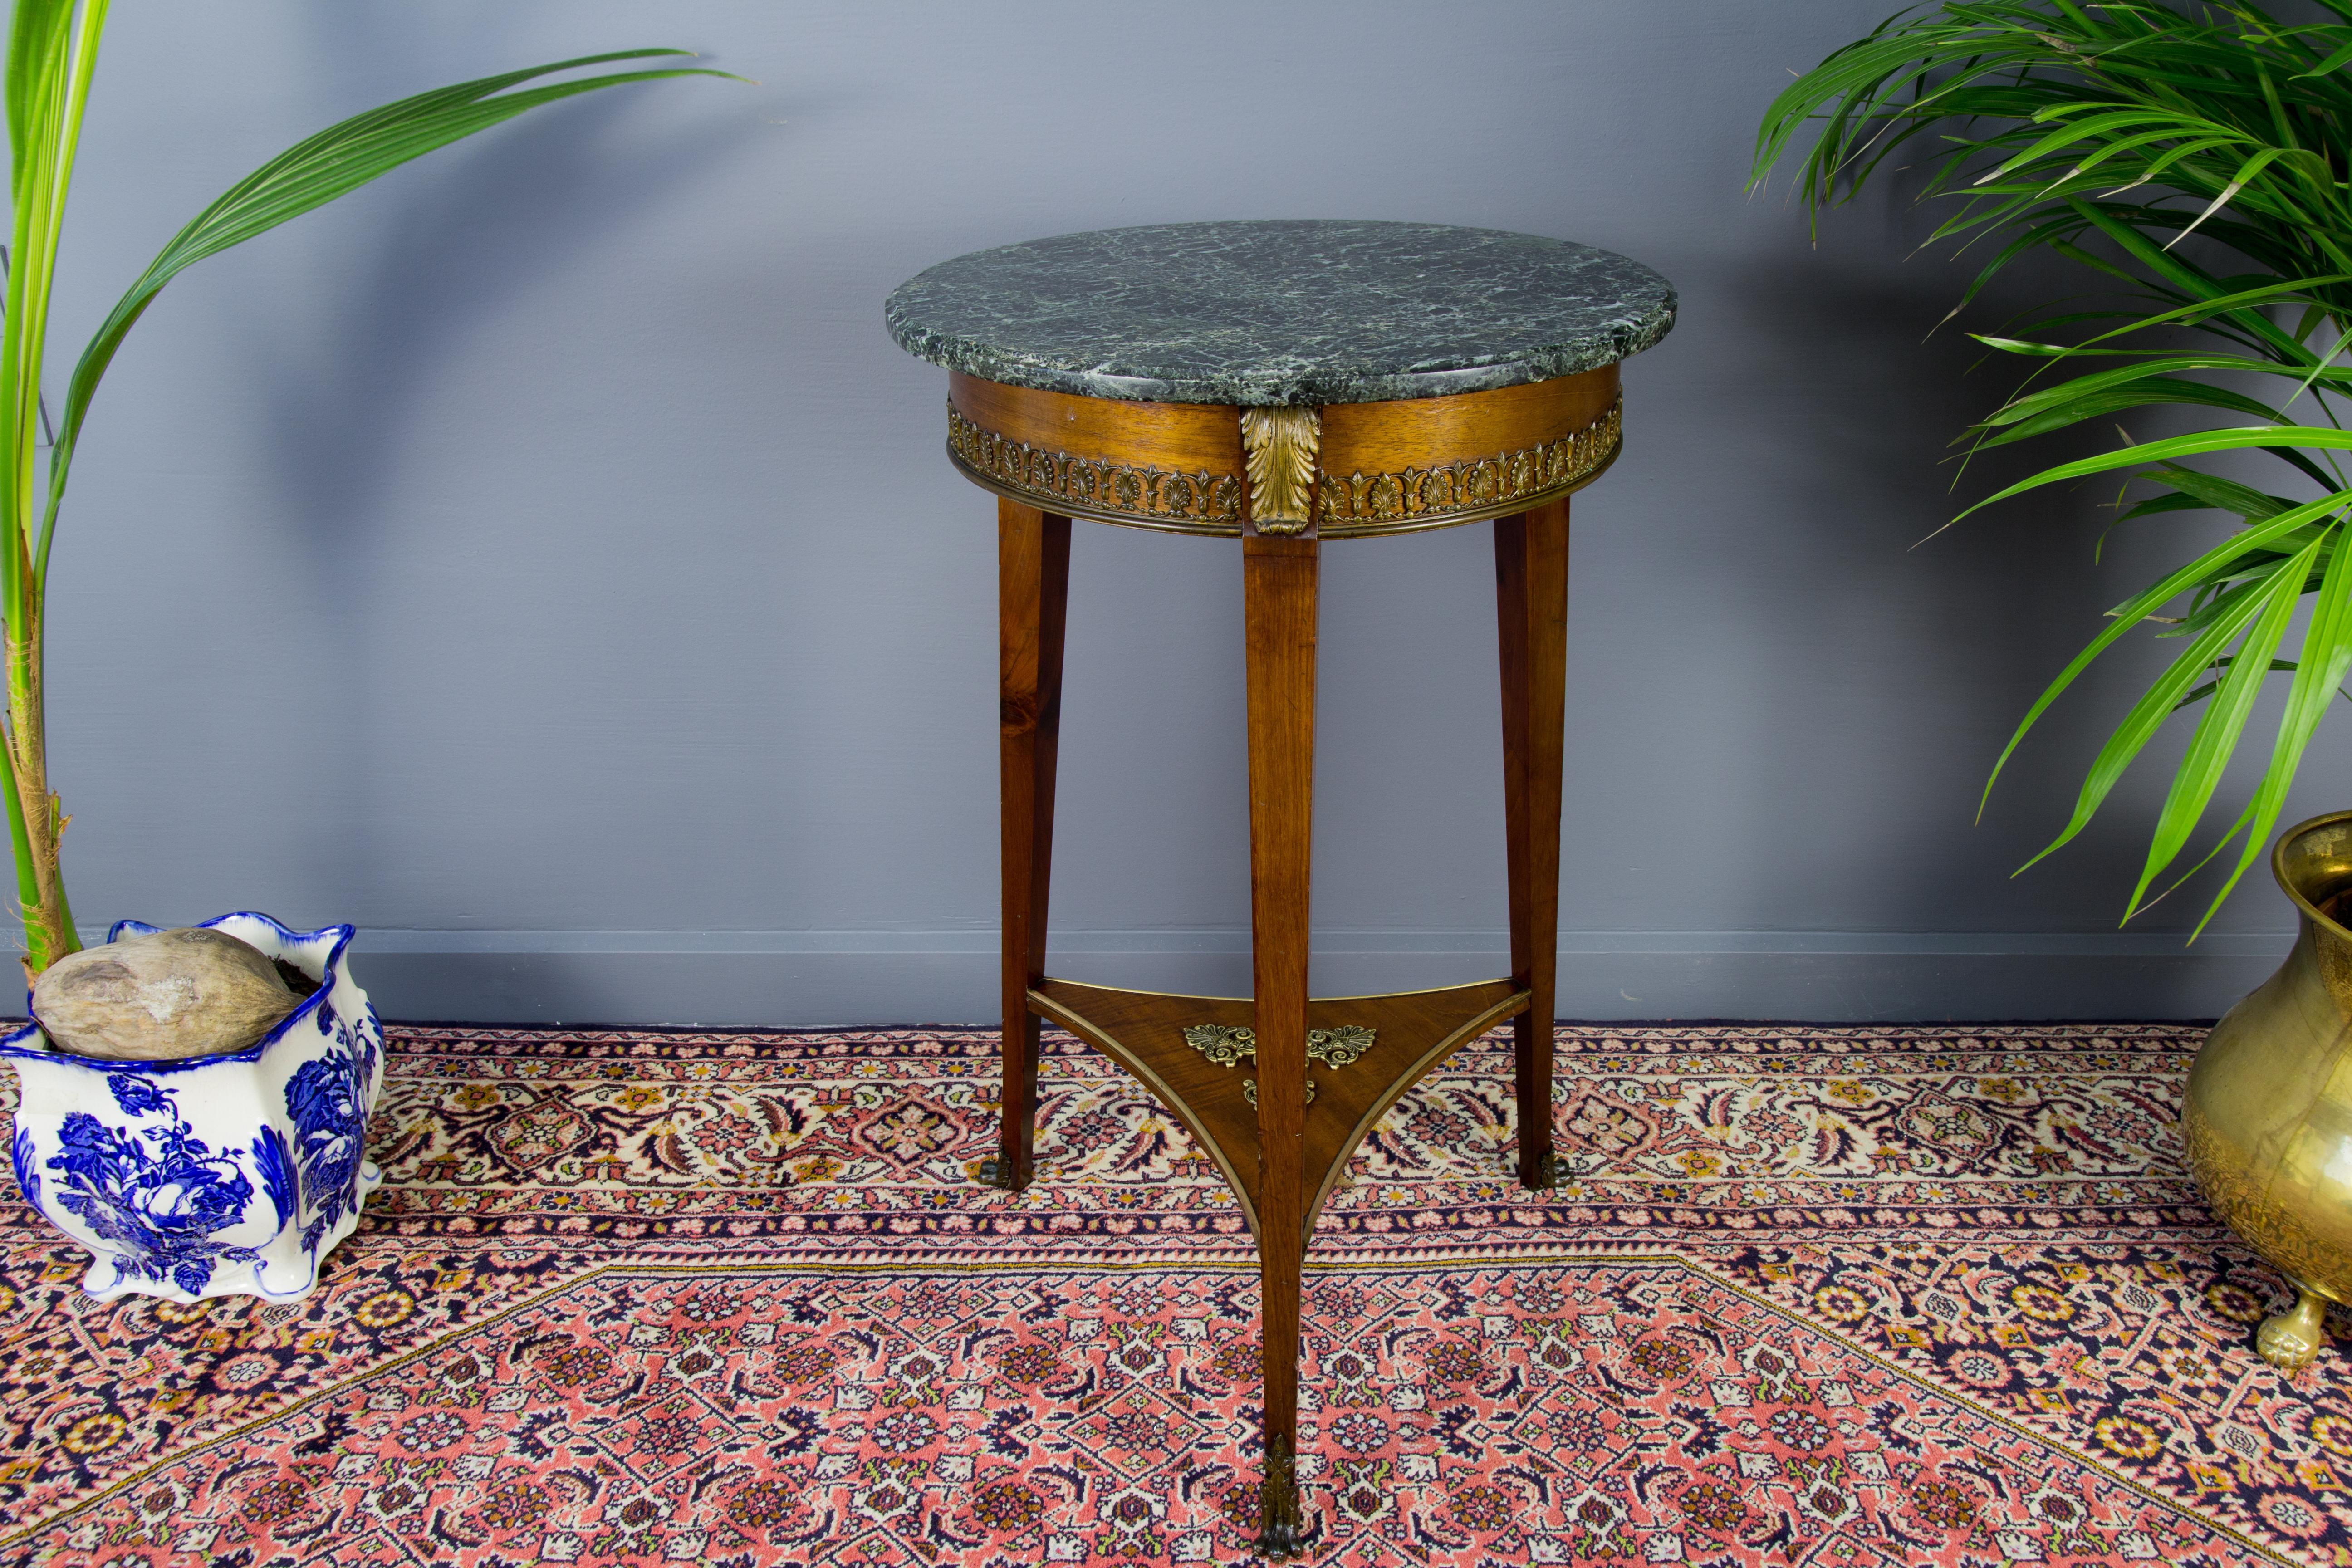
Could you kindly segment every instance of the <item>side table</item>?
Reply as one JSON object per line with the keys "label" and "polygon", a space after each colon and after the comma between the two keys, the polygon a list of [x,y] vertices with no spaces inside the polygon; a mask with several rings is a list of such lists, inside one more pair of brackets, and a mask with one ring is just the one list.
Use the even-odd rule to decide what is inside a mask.
{"label": "side table", "polygon": [[[1648,268],[1591,247],[1496,231],[1398,223],[1259,222],[1160,226],[1073,235],[968,255],[924,271],[889,297],[886,321],[902,348],[950,369],[948,454],[967,478],[999,495],[1003,1051],[1001,1146],[983,1178],[1013,1190],[1031,1181],[1040,1020],[1050,1019],[1096,1046],[1143,1082],[1207,1151],[1239,1199],[1260,1251],[1265,1447],[1259,1551],[1279,1560],[1303,1550],[1295,1459],[1302,1260],[1313,1220],[1356,1147],[1404,1090],[1460,1045],[1507,1019],[1513,1022],[1518,1179],[1529,1189],[1553,1185],[1551,1044],[1559,884],[1569,499],[1620,450],[1619,361],[1663,339],[1675,319],[1672,286]],[[1243,541],[1255,995],[1245,999],[1167,995],[1046,977],[1044,963],[1071,520]],[[1308,997],[1309,862],[1319,546],[1322,540],[1408,531],[1494,519],[1502,697],[1512,975],[1433,991],[1326,999]]]}

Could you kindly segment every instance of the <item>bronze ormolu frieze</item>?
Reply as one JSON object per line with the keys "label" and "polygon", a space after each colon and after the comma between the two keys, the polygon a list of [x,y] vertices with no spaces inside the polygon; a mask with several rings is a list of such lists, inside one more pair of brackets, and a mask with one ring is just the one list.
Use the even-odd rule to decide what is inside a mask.
{"label": "bronze ormolu frieze", "polygon": [[1038,447],[991,432],[967,420],[950,404],[948,447],[956,463],[982,484],[1047,510],[1096,521],[1232,534],[1240,532],[1242,482],[1238,477],[1201,471],[1189,474],[1152,468],[1118,464]]}
{"label": "bronze ormolu frieze", "polygon": [[1329,534],[1427,528],[1523,511],[1588,483],[1613,460],[1622,446],[1622,399],[1611,405],[1595,423],[1556,440],[1517,450],[1393,473],[1352,473],[1345,477],[1318,471],[1321,531]]}
{"label": "bronze ormolu frieze", "polygon": [[1085,520],[1176,531],[1230,536],[1240,533],[1245,486],[1260,532],[1293,534],[1307,527],[1310,494],[1318,532],[1329,538],[1419,531],[1524,512],[1582,488],[1613,462],[1622,446],[1622,402],[1612,402],[1588,426],[1524,447],[1385,470],[1335,473],[1318,465],[1332,455],[1313,409],[1239,409],[1244,471],[1181,470],[1050,448],[988,429],[950,404],[948,448],[958,468],[984,487],[1041,510]]}

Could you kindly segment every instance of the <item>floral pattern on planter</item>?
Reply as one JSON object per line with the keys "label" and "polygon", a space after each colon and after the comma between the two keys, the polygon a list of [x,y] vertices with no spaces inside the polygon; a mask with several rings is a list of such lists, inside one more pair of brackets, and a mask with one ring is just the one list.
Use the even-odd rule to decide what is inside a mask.
{"label": "floral pattern on planter", "polygon": [[[105,1061],[57,1051],[36,1024],[0,1039],[0,1056],[16,1066],[21,1091],[9,1152],[26,1198],[93,1256],[83,1287],[100,1299],[135,1292],[184,1300],[236,1293],[293,1300],[312,1289],[322,1257],[356,1226],[362,1205],[382,1175],[363,1156],[364,1131],[383,1079],[383,1026],[345,963],[352,926],[298,933],[264,916],[240,912],[207,921],[320,982],[318,989],[257,1043],[237,1053],[171,1062]],[[111,930],[109,941],[161,929],[125,920]]]}

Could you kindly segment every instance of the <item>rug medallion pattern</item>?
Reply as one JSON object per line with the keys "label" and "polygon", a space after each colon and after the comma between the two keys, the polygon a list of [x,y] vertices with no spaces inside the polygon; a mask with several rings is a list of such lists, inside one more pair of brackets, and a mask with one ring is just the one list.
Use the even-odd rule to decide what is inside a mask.
{"label": "rug medallion pattern", "polygon": [[[0,1564],[1240,1564],[1255,1526],[1255,1268],[1238,1212],[1182,1131],[1099,1055],[1049,1033],[1036,1187],[1014,1196],[971,1184],[992,1133],[993,1037],[969,1030],[709,1035],[395,1027],[373,1146],[389,1178],[308,1301],[89,1300],[77,1258],[6,1189],[0,1208]],[[1559,1111],[1569,1184],[1538,1202],[1509,1183],[1509,1054],[1499,1037],[1475,1044],[1398,1104],[1332,1200],[1310,1252],[1300,1466],[1319,1562],[1339,1568],[1500,1568],[1500,1564],[2352,1563],[2352,1336],[2291,1381],[2252,1354],[2250,1324],[2284,1300],[2281,1283],[2214,1225],[2184,1176],[2173,1119],[2198,1032],[2168,1026],[1958,1028],[1563,1030]]]}

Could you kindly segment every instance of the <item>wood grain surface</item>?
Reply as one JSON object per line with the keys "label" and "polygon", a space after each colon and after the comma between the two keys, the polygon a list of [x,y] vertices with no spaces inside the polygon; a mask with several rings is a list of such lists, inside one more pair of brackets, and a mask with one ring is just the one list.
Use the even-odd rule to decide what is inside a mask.
{"label": "wood grain surface", "polygon": [[1331,474],[1394,473],[1521,450],[1561,438],[1597,421],[1620,395],[1619,367],[1613,363],[1578,375],[1457,396],[1328,405],[1322,409],[1321,468]]}
{"label": "wood grain surface", "polygon": [[1010,386],[954,372],[950,382],[950,401],[965,418],[986,430],[1045,450],[1137,467],[1239,476],[1243,463],[1238,409],[1227,405],[1117,401]]}
{"label": "wood grain surface", "polygon": [[1551,1100],[1559,876],[1570,502],[1564,498],[1530,512],[1494,522],[1504,744],[1507,847],[1513,983],[1531,998],[1515,1023],[1515,1093],[1520,1182],[1532,1189],[1552,1185],[1553,1129]]}
{"label": "wood grain surface", "polygon": [[[1136,1077],[1187,1129],[1235,1193],[1254,1233],[1258,1229],[1258,1120],[1241,1086],[1259,1077],[1255,1060],[1221,1067],[1183,1041],[1182,1029],[1198,1025],[1252,1026],[1255,1012],[1251,999],[1187,995],[1120,989],[1055,978],[1045,981],[1029,995],[1031,1008],[1094,1045]],[[1306,1206],[1305,1228],[1309,1234],[1324,1203],[1346,1175],[1349,1158],[1400,1097],[1455,1049],[1524,1008],[1528,996],[1506,979],[1422,992],[1311,1000],[1307,1012],[1310,1030],[1361,1026],[1375,1030],[1377,1042],[1358,1061],[1339,1068],[1311,1060],[1305,1072],[1318,1090],[1302,1112],[1301,1166],[1314,1194]]]}
{"label": "wood grain surface", "polygon": [[1000,757],[1002,881],[1003,1107],[995,1184],[1015,1190],[1027,1185],[1033,1172],[1038,1022],[1027,1006],[1027,993],[1044,977],[1071,521],[1000,497]]}

